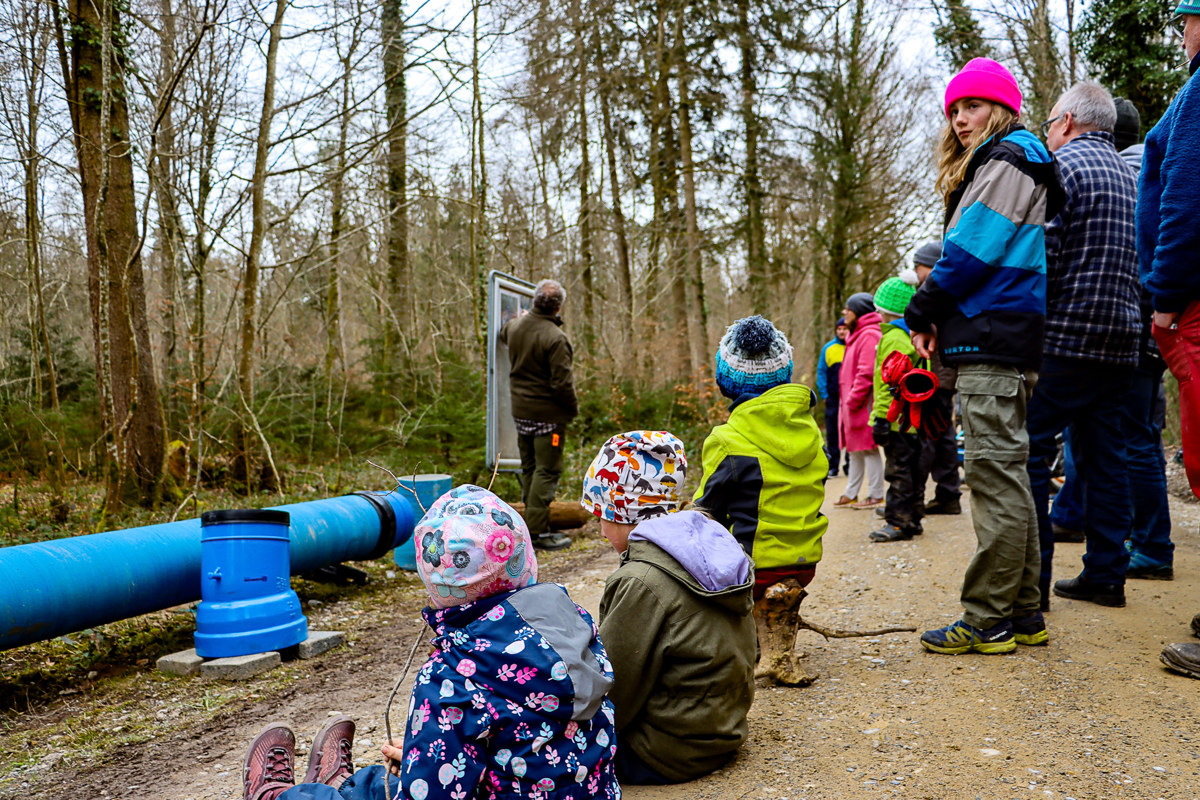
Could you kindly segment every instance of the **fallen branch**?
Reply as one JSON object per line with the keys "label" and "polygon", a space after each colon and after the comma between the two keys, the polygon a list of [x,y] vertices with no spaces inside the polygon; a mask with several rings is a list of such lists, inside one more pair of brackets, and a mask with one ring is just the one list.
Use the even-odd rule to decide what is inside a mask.
{"label": "fallen branch", "polygon": [[798,622],[798,627],[816,632],[827,639],[838,638],[871,637],[892,633],[907,632],[915,632],[916,628],[911,626],[901,627],[891,627],[868,631],[856,631],[833,628],[827,628],[818,624],[809,622],[801,617]]}

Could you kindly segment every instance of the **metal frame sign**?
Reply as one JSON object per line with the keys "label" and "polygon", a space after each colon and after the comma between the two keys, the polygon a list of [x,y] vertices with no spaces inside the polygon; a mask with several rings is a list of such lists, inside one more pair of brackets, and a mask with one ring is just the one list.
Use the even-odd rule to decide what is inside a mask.
{"label": "metal frame sign", "polygon": [[498,468],[503,471],[519,472],[521,463],[518,450],[518,438],[512,416],[509,378],[510,374],[510,361],[507,347],[497,342],[498,333],[505,323],[532,309],[535,286],[527,281],[493,270],[488,275],[487,380],[486,458],[488,468]]}

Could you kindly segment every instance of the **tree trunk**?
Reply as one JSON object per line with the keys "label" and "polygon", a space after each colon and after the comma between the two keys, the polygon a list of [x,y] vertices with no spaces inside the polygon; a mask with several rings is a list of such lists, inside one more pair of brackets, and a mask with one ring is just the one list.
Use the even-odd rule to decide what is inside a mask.
{"label": "tree trunk", "polygon": [[58,36],[79,164],[88,243],[88,285],[96,365],[109,463],[105,513],[115,512],[131,498],[150,506],[158,501],[165,454],[163,417],[149,336],[136,210],[128,115],[122,70],[123,56],[114,45],[113,32],[122,24],[111,0],[98,5],[88,0],[69,0],[67,21],[73,33],[69,52],[60,26]]}
{"label": "tree trunk", "polygon": [[486,247],[487,233],[487,177],[485,151],[485,123],[480,85],[479,42],[479,20],[480,0],[475,0],[473,7],[472,64],[472,216],[470,236],[471,262],[474,273],[476,305],[475,314],[476,337],[481,358],[481,375],[486,374],[487,356],[485,341],[487,326],[487,293],[488,289]]}
{"label": "tree trunk", "polygon": [[582,352],[590,354],[594,348],[594,278],[593,269],[591,201],[589,187],[591,168],[588,136],[587,103],[587,57],[588,49],[584,43],[587,31],[581,0],[574,0],[573,7],[575,46],[577,61],[578,142],[581,158],[579,177],[580,205],[578,215],[580,242],[580,275],[583,286]]}
{"label": "tree trunk", "polygon": [[684,37],[684,14],[685,4],[681,2],[677,7],[674,43],[680,56],[676,59],[679,100],[679,132],[681,167],[684,183],[685,233],[688,289],[688,319],[696,324],[689,336],[691,371],[697,384],[701,381],[709,347],[700,237],[698,226],[692,145],[688,50]]}
{"label": "tree trunk", "polygon": [[601,77],[599,89],[603,129],[609,173],[618,261],[618,280],[620,288],[620,299],[622,327],[628,339],[628,350],[627,363],[618,366],[624,374],[630,374],[639,364],[639,341],[634,331],[634,303],[632,273],[626,227],[626,221],[621,201],[621,193],[616,154],[616,138],[611,119],[609,80]]}
{"label": "tree trunk", "polygon": [[756,107],[757,89],[755,71],[755,40],[751,34],[749,22],[749,0],[737,0],[739,44],[741,55],[741,102],[740,109],[745,136],[745,161],[743,177],[743,187],[746,205],[746,264],[747,284],[752,312],[758,314],[769,314],[763,209],[763,190],[760,181],[758,159],[758,143],[760,128]]}
{"label": "tree trunk", "polygon": [[237,378],[242,414],[239,425],[234,473],[236,478],[245,480],[247,493],[251,489],[254,455],[258,450],[255,440],[262,444],[267,460],[264,470],[264,485],[276,488],[280,482],[269,447],[258,425],[254,408],[254,381],[256,365],[255,352],[257,344],[257,310],[261,254],[266,231],[265,192],[268,159],[271,146],[270,129],[275,110],[274,101],[277,56],[283,19],[289,0],[276,0],[274,18],[269,30],[265,67],[264,95],[256,139],[256,149],[251,191],[252,228],[243,275]]}
{"label": "tree trunk", "polygon": [[390,376],[383,382],[384,390],[390,394],[397,386],[395,366],[406,352],[400,342],[405,326],[411,322],[410,291],[411,278],[408,245],[407,164],[407,128],[406,43],[404,37],[404,0],[384,0],[381,13],[381,24],[383,40],[383,64],[387,129],[387,255],[383,346],[376,361],[378,370]]}

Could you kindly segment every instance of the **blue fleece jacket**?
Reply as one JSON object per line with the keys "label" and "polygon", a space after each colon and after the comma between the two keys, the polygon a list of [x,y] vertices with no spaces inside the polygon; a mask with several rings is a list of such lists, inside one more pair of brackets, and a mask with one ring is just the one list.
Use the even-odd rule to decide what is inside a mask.
{"label": "blue fleece jacket", "polygon": [[1168,110],[1147,136],[1139,182],[1136,222],[1137,248],[1142,282],[1150,293],[1156,310],[1164,312],[1181,312],[1193,301],[1200,298],[1200,78],[1196,75],[1199,56],[1192,63],[1192,76],[1172,102]]}

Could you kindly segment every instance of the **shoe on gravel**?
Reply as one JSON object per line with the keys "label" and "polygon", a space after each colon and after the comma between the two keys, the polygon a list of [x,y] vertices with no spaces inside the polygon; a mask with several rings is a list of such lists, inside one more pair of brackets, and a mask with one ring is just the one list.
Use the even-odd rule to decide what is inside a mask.
{"label": "shoe on gravel", "polygon": [[1175,643],[1166,645],[1161,652],[1160,661],[1171,670],[1181,673],[1190,677],[1200,679],[1200,644],[1187,642],[1189,643]]}
{"label": "shoe on gravel", "polygon": [[1190,624],[1190,626],[1194,636],[1200,637],[1200,614],[1196,614],[1193,618]]}
{"label": "shoe on gravel", "polygon": [[337,788],[344,779],[354,773],[352,750],[355,727],[354,721],[347,716],[339,714],[328,719],[313,739],[310,751],[309,762],[304,782],[324,784]]}
{"label": "shoe on gravel", "polygon": [[1086,578],[1081,574],[1075,578],[1060,580],[1054,583],[1053,594],[1070,599],[1086,601],[1109,607],[1124,607],[1127,603],[1123,584],[1116,584],[1094,583]]}
{"label": "shoe on gravel", "polygon": [[571,546],[573,540],[569,536],[559,533],[548,533],[531,537],[533,546],[538,549],[550,551],[565,549]]}
{"label": "shoe on gravel", "polygon": [[1135,550],[1131,550],[1130,560],[1126,572],[1126,579],[1133,579],[1160,580],[1169,581],[1173,580],[1173,567],[1172,563],[1151,558],[1142,553]]}
{"label": "shoe on gravel", "polygon": [[860,502],[856,502],[851,505],[852,509],[860,510],[874,508],[884,503],[884,497],[867,497],[866,499]]}
{"label": "shoe on gravel", "polygon": [[1018,644],[1028,646],[1038,646],[1048,644],[1049,638],[1043,614],[1039,611],[1026,616],[1014,618],[1012,622],[1014,640]]}
{"label": "shoe on gravel", "polygon": [[880,518],[886,518],[886,507],[882,506],[875,509],[875,515]]}
{"label": "shoe on gravel", "polygon": [[264,728],[252,742],[244,760],[243,769],[244,800],[273,800],[294,785],[295,734],[286,724],[275,722]]}
{"label": "shoe on gravel", "polygon": [[911,532],[907,532],[889,523],[883,525],[880,529],[873,531],[869,534],[870,541],[878,543],[887,542],[904,541],[912,539],[914,534]]}
{"label": "shoe on gravel", "polygon": [[962,515],[961,499],[956,497],[951,499],[936,499],[930,502],[925,505],[925,515]]}
{"label": "shoe on gravel", "polygon": [[990,655],[1008,653],[1014,651],[1016,647],[1012,622],[1006,620],[988,629],[976,628],[960,620],[943,628],[927,631],[922,635],[920,641],[924,648],[935,653],[957,655],[973,652]]}
{"label": "shoe on gravel", "polygon": [[1079,530],[1068,528],[1052,523],[1051,527],[1055,543],[1083,543],[1086,539],[1085,533]]}

